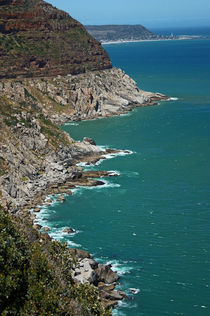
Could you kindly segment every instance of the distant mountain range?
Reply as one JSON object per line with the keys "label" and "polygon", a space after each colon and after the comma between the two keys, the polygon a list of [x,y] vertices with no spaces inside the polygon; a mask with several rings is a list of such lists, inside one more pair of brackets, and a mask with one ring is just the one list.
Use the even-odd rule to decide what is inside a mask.
{"label": "distant mountain range", "polygon": [[85,26],[87,31],[96,39],[101,42],[106,42],[127,41],[149,40],[173,39],[178,39],[179,37],[172,35],[169,36],[165,35],[159,35],[152,32],[143,26],[141,25],[88,25],[86,26]]}

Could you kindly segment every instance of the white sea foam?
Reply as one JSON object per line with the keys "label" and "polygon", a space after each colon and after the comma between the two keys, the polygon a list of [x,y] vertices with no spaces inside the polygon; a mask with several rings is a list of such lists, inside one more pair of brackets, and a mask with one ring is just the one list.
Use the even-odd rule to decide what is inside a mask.
{"label": "white sea foam", "polygon": [[139,176],[139,173],[134,171],[126,171],[121,174],[124,175],[130,178],[135,178]]}
{"label": "white sea foam", "polygon": [[81,247],[81,244],[78,244],[70,240],[68,242],[67,240],[67,245],[71,247]]}
{"label": "white sea foam", "polygon": [[136,288],[129,288],[129,290],[131,293],[136,295],[137,294],[140,292],[140,289]]}
{"label": "white sea foam", "polygon": [[124,264],[125,263],[121,263],[117,260],[111,260],[106,263],[107,265],[111,264],[112,268],[113,271],[118,272],[116,273],[120,275],[129,274],[130,272],[133,268],[129,266]]}
{"label": "white sea foam", "polygon": [[104,154],[102,158],[102,160],[101,158],[98,162],[97,161],[95,165],[99,165],[106,159],[112,159],[119,156],[125,156],[129,155],[134,154],[134,152],[130,150],[124,150],[120,151],[116,153],[112,153]]}
{"label": "white sea foam", "polygon": [[89,165],[85,162],[79,162],[81,163],[77,163],[76,166],[85,167],[91,166]]}
{"label": "white sea foam", "polygon": [[133,111],[129,111],[129,112],[121,114],[119,115],[122,117],[127,117],[132,115],[133,113]]}
{"label": "white sea foam", "polygon": [[122,150],[118,152],[114,153],[107,153],[106,155],[106,149],[110,146],[97,146],[101,151],[105,153],[97,162],[93,163],[79,162],[81,163],[76,164],[77,166],[86,167],[88,168],[91,167],[100,165],[104,160],[108,159],[112,159],[119,156],[125,156],[130,155],[136,153],[130,150]]}
{"label": "white sea foam", "polygon": [[100,150],[105,152],[108,146],[102,145],[97,145],[97,146]]}
{"label": "white sea foam", "polygon": [[180,99],[177,97],[171,97],[170,96],[169,101],[176,101]]}
{"label": "white sea foam", "polygon": [[109,172],[110,176],[120,176],[120,172],[116,170],[110,170]]}
{"label": "white sea foam", "polygon": [[120,310],[116,309],[115,308],[112,312],[112,315],[115,316],[126,316],[126,314]]}
{"label": "white sea foam", "polygon": [[108,159],[111,159],[118,156],[125,156],[129,155],[134,154],[134,152],[130,150],[123,150],[121,151],[120,151],[116,153],[105,154],[104,156]]}
{"label": "white sea foam", "polygon": [[104,183],[103,185],[95,186],[77,186],[77,188],[72,190],[73,193],[76,194],[82,194],[82,191],[85,190],[99,190],[107,188],[116,188],[120,187],[120,184],[110,182],[106,180],[100,178],[100,179],[97,180],[105,182]]}
{"label": "white sea foam", "polygon": [[70,125],[74,126],[78,126],[80,124],[73,122],[68,122],[63,125],[65,126],[72,126]]}
{"label": "white sea foam", "polygon": [[51,226],[50,221],[47,226],[50,230],[48,232],[49,236],[54,240],[59,241],[64,241],[66,242],[68,246],[75,247],[81,247],[81,245],[74,242],[75,241],[70,240],[70,238],[72,238],[81,231],[75,231],[75,233],[71,234],[64,232],[65,227],[56,228]]}
{"label": "white sea foam", "polygon": [[134,304],[130,302],[124,301],[119,301],[118,306],[121,308],[129,308],[130,309],[138,307],[137,306],[137,305],[135,302]]}

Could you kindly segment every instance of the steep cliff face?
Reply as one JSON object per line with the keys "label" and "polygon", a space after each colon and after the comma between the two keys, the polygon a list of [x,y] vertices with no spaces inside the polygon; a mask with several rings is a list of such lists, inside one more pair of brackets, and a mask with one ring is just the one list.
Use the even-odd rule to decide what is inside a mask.
{"label": "steep cliff face", "polygon": [[111,68],[111,63],[107,54],[100,44],[88,34],[83,26],[66,13],[41,0],[0,0],[0,78],[25,77],[39,77],[83,73],[90,70],[98,70]]}
{"label": "steep cliff face", "polygon": [[57,78],[30,79],[18,80],[11,79],[0,83],[0,164],[2,175],[0,182],[3,198],[19,207],[28,201],[39,192],[45,190],[49,184],[62,183],[81,174],[75,165],[81,157],[103,155],[97,146],[75,142],[54,123],[64,123],[68,121],[110,116],[125,113],[133,107],[151,105],[158,100],[165,99],[163,95],[156,93],[150,93],[139,90],[135,82],[120,69],[112,68],[112,69],[71,76],[64,76]]}

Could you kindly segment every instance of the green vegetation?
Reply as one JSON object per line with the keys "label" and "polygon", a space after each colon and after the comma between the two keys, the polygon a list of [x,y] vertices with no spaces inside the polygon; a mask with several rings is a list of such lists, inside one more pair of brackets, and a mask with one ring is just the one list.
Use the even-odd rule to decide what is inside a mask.
{"label": "green vegetation", "polygon": [[3,96],[0,96],[0,114],[2,118],[5,125],[10,128],[16,128],[18,123],[23,126],[27,128],[32,128],[32,120],[35,116],[39,122],[41,128],[41,132],[45,135],[49,142],[49,144],[56,148],[60,145],[64,146],[69,144],[68,138],[66,135],[57,125],[53,123],[43,115],[40,108],[33,102],[37,101],[35,97],[28,91],[25,87],[24,90],[26,100],[18,103],[11,100]]}
{"label": "green vegetation", "polygon": [[45,118],[44,115],[40,114],[39,116],[39,120],[41,128],[41,132],[45,135],[52,145],[56,147],[60,145],[67,145],[69,141],[66,135],[58,126],[53,123],[48,119]]}
{"label": "green vegetation", "polygon": [[24,5],[20,4],[12,5],[8,2],[0,6],[0,78],[41,77],[82,73],[87,69],[93,70],[111,68],[111,63],[107,54],[100,44],[90,36],[83,26],[67,14],[55,8],[43,1],[38,2],[30,0],[25,0]]}
{"label": "green vegetation", "polygon": [[72,266],[75,262],[66,246],[58,242],[53,242],[44,237],[40,243],[40,237],[38,232],[32,228],[31,224],[25,224],[16,218],[14,222],[8,214],[0,208],[0,313],[2,316],[11,315],[18,315],[22,316],[31,315],[72,315],[89,316],[93,315],[110,316],[111,312],[103,308],[99,300],[98,290],[94,287],[89,285],[82,285],[74,284],[71,277]]}

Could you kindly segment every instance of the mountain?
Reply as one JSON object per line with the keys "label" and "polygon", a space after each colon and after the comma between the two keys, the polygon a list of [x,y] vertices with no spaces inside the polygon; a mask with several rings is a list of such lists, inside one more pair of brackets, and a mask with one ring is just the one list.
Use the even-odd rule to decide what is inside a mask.
{"label": "mountain", "polygon": [[68,14],[41,0],[0,0],[0,78],[35,77],[51,76],[73,74],[83,73],[87,71],[111,68],[111,62],[106,52],[94,38],[90,36],[82,25]]}
{"label": "mountain", "polygon": [[101,42],[118,41],[144,40],[160,39],[164,38],[159,35],[153,33],[141,25],[86,25],[86,30],[96,39]]}

